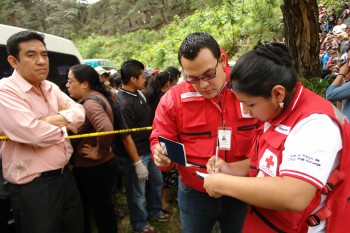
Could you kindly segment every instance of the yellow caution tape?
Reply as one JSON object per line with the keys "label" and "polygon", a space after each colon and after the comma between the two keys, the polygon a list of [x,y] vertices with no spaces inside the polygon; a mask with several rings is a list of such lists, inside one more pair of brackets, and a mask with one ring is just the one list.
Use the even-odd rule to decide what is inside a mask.
{"label": "yellow caution tape", "polygon": [[[137,132],[139,131],[152,130],[152,126],[149,126],[145,127],[129,129],[117,130],[112,131],[100,132],[91,133],[74,135],[69,135],[68,138],[71,139],[83,138],[90,137],[103,136],[115,134],[122,133]],[[6,136],[0,136],[0,141],[6,141],[10,139]]]}

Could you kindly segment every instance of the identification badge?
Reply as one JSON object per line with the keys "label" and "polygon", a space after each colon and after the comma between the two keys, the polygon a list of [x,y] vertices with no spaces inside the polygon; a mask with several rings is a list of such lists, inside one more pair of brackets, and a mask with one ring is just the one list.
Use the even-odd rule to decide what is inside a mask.
{"label": "identification badge", "polygon": [[231,150],[231,146],[232,132],[232,128],[219,128],[218,132],[219,148],[221,150]]}

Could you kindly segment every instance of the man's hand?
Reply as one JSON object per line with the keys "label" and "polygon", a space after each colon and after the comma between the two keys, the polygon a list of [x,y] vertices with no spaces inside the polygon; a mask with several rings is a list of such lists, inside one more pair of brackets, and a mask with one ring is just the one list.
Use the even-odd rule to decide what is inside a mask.
{"label": "man's hand", "polygon": [[156,166],[161,167],[169,167],[171,165],[171,161],[167,155],[166,156],[165,151],[158,143],[154,148],[154,161],[156,165]]}
{"label": "man's hand", "polygon": [[139,180],[142,181],[144,181],[148,179],[148,177],[149,173],[147,168],[142,162],[142,160],[139,160],[139,161],[133,164],[135,168],[135,170]]}

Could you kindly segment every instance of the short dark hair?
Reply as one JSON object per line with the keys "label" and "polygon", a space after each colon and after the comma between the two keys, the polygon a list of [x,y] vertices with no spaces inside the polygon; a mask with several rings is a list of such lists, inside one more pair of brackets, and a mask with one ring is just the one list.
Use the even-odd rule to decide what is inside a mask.
{"label": "short dark hair", "polygon": [[110,75],[110,79],[113,79],[115,84],[115,85],[119,87],[121,84],[121,77],[120,72],[116,72]]}
{"label": "short dark hair", "polygon": [[281,43],[267,43],[265,44],[256,46],[256,47],[239,58],[232,70],[230,75],[233,90],[246,93],[253,96],[261,96],[265,98],[271,97],[271,90],[276,85],[281,85],[286,88],[287,92],[291,92],[296,85],[297,79],[296,71],[293,65],[291,56],[289,53],[287,46]]}
{"label": "short dark hair", "polygon": [[121,66],[120,73],[122,82],[124,85],[128,83],[132,76],[138,79],[144,69],[144,64],[137,60],[129,59],[131,60],[124,61]]}
{"label": "short dark hair", "polygon": [[16,33],[9,37],[9,38],[7,41],[7,51],[8,55],[10,55],[14,57],[18,60],[19,60],[19,45],[21,42],[33,40],[38,40],[44,44],[46,46],[45,42],[44,41],[44,35],[31,30],[24,30],[26,31],[21,31]]}
{"label": "short dark hair", "polygon": [[206,48],[207,48],[211,51],[215,58],[219,59],[220,57],[220,48],[217,42],[210,34],[203,32],[194,32],[196,33],[189,34],[183,41],[180,46],[178,53],[178,60],[181,65],[181,57],[183,57],[187,59],[194,60],[197,56],[201,49]]}

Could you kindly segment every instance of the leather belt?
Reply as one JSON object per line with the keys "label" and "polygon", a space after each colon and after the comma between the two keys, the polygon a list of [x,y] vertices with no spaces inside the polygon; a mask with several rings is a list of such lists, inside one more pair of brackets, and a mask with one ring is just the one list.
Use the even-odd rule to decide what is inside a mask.
{"label": "leather belt", "polygon": [[63,167],[55,170],[47,171],[41,173],[40,177],[46,178],[48,177],[52,177],[64,174],[68,169],[68,165],[67,165]]}

